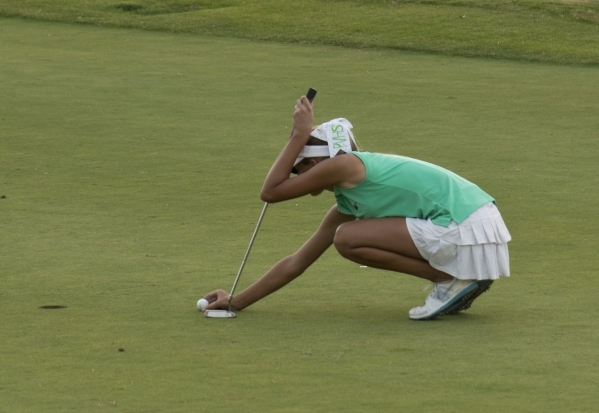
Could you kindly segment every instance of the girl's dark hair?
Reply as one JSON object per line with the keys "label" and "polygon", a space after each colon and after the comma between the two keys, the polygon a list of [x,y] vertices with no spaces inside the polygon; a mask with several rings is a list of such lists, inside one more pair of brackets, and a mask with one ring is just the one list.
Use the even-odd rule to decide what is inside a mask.
{"label": "girl's dark hair", "polygon": [[311,135],[309,139],[306,144],[306,145],[315,146],[326,146],[327,144],[327,142],[312,136]]}

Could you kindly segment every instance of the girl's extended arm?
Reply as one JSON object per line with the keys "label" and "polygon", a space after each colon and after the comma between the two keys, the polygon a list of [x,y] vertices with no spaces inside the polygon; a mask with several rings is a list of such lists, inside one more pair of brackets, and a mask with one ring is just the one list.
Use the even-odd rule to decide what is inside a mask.
{"label": "girl's extended arm", "polygon": [[[241,310],[281,288],[299,276],[324,253],[333,242],[337,227],[343,223],[355,219],[354,217],[340,213],[335,205],[329,211],[324,218],[319,227],[309,240],[305,242],[297,252],[281,260],[257,281],[252,285],[240,293],[234,296],[232,303],[233,310]],[[218,290],[208,294],[204,297],[211,304],[205,309],[227,309],[228,293],[222,290]]]}

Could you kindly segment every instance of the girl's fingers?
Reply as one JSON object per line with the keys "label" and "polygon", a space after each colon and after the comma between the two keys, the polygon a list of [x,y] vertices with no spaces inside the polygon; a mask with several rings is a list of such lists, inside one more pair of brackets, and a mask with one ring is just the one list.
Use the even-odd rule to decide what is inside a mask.
{"label": "girl's fingers", "polygon": [[296,101],[296,110],[298,107],[303,108],[304,108],[308,106],[311,106],[310,102],[307,98],[306,96],[302,96],[301,98]]}
{"label": "girl's fingers", "polygon": [[209,293],[202,298],[206,299],[209,303],[212,303],[218,301],[222,295],[223,292],[226,296],[227,293],[222,290],[218,290],[210,293]]}

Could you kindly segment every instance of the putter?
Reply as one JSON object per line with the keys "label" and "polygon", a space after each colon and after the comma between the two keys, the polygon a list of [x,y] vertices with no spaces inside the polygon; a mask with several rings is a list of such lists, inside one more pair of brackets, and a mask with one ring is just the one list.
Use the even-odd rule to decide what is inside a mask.
{"label": "putter", "polygon": [[[261,213],[259,219],[240,267],[232,287],[228,300],[227,310],[206,310],[204,313],[205,317],[210,318],[235,318],[236,314],[230,310],[231,308],[233,295],[248,257],[258,231],[269,203],[265,203]],[[314,88],[309,88],[306,97],[312,102],[317,92]]]}
{"label": "putter", "polygon": [[231,311],[231,305],[234,292],[238,283],[239,279],[248,257],[256,236],[268,206],[267,201],[264,205],[257,224],[242,262],[232,287],[230,294],[229,294],[227,310],[206,310],[204,313],[205,317],[210,318],[235,318],[236,314]]}

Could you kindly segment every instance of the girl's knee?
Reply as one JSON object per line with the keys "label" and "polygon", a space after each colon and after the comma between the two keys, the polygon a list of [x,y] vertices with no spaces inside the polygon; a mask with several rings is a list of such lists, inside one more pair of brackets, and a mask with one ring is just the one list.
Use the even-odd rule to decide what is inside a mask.
{"label": "girl's knee", "polygon": [[349,223],[344,223],[339,226],[336,231],[334,238],[333,243],[340,255],[346,257],[350,254],[351,248],[351,238],[349,234],[351,232]]}

